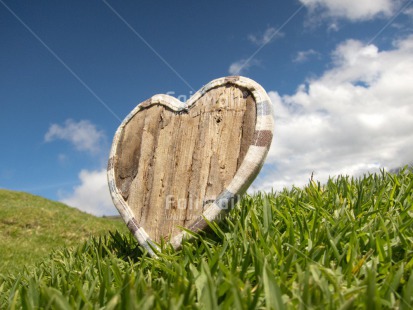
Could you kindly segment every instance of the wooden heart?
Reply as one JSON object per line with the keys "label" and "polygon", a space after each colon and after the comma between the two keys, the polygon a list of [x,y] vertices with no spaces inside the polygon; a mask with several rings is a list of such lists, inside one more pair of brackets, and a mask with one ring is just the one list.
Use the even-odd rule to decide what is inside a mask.
{"label": "wooden heart", "polygon": [[207,227],[206,221],[217,221],[222,218],[256,177],[263,164],[273,137],[273,119],[271,111],[271,101],[263,88],[251,79],[236,76],[217,79],[204,86],[185,103],[167,95],[156,95],[140,104],[127,116],[115,134],[108,165],[108,181],[111,194],[115,205],[128,227],[140,244],[153,256],[156,245],[162,239],[169,241],[176,249],[180,246],[185,233],[180,226],[196,232]]}

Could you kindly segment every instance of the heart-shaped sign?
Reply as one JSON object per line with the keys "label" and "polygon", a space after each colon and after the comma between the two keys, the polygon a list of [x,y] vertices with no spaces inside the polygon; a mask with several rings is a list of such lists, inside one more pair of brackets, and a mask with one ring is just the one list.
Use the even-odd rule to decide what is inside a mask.
{"label": "heart-shaped sign", "polygon": [[140,243],[151,255],[155,255],[156,244],[163,239],[170,242],[174,248],[179,248],[185,233],[181,227],[194,231],[206,229],[208,221],[219,221],[235,203],[239,196],[244,193],[261,169],[273,137],[273,119],[270,99],[264,89],[254,81],[244,77],[232,76],[214,80],[203,87],[185,103],[167,95],[156,95],[138,105],[126,118],[116,132],[113,143],[108,164],[108,179],[110,191],[115,205],[130,230]]}

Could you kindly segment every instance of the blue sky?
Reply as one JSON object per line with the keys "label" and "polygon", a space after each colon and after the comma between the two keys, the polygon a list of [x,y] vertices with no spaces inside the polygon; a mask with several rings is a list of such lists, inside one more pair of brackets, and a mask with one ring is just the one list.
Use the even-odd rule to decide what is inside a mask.
{"label": "blue sky", "polygon": [[158,93],[172,94],[182,99],[187,98],[210,80],[227,75],[240,74],[254,79],[266,89],[273,101],[276,124],[274,142],[263,170],[253,185],[252,190],[281,189],[285,186],[306,184],[312,172],[322,182],[339,174],[357,175],[382,168],[390,169],[413,161],[413,0],[379,0],[211,1],[55,1],[33,2],[0,0],[0,136],[1,142],[0,187],[28,192],[65,202],[93,214],[116,214],[106,187],[105,166],[113,135],[123,118],[140,102]]}

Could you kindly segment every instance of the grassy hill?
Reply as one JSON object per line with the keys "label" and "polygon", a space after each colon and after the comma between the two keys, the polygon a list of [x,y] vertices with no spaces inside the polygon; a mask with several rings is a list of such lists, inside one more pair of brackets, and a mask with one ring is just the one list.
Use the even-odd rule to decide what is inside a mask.
{"label": "grassy hill", "polygon": [[179,252],[165,246],[158,259],[149,258],[129,235],[118,233],[97,238],[91,238],[75,249],[60,249],[32,270],[0,279],[0,303],[4,308],[81,309],[256,309],[413,309],[413,172],[404,170],[397,174],[369,175],[359,179],[340,177],[330,180],[324,186],[311,181],[304,189],[295,188],[277,193],[264,193],[245,197],[220,226],[211,223],[211,232],[194,235],[194,240],[185,242]]}
{"label": "grassy hill", "polygon": [[80,245],[92,235],[98,235],[116,230],[126,231],[124,224],[120,221],[98,218],[67,206],[63,204],[25,193],[0,189],[0,273],[17,272],[21,270],[25,264],[32,264],[40,261],[49,255],[52,250],[56,248]]}

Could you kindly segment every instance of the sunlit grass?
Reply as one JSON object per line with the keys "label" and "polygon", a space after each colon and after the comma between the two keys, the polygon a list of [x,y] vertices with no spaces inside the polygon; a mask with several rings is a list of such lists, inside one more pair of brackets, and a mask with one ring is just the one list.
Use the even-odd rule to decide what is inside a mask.
{"label": "sunlit grass", "polygon": [[116,233],[105,237],[88,239],[80,248],[56,250],[48,260],[38,265],[35,269],[5,278],[0,286],[0,303],[6,307],[42,308],[127,309],[195,309],[199,308],[216,309],[255,309],[371,309],[378,308],[411,309],[413,305],[413,173],[404,169],[400,174],[368,175],[359,179],[340,177],[330,180],[324,185],[312,182],[303,189],[294,188],[277,193],[260,193],[254,196],[246,196],[239,205],[221,225],[210,224],[211,231],[202,235],[194,234],[194,240],[184,242],[182,250],[176,252],[166,245],[158,259],[151,258],[142,252],[130,235]]}
{"label": "sunlit grass", "polygon": [[52,249],[68,246],[79,245],[94,235],[106,234],[108,230],[114,230],[118,229],[124,232],[128,231],[122,221],[99,218],[69,207],[63,204],[25,193],[5,190],[0,190],[0,273],[15,273],[20,271],[24,265],[36,263],[49,256]]}

